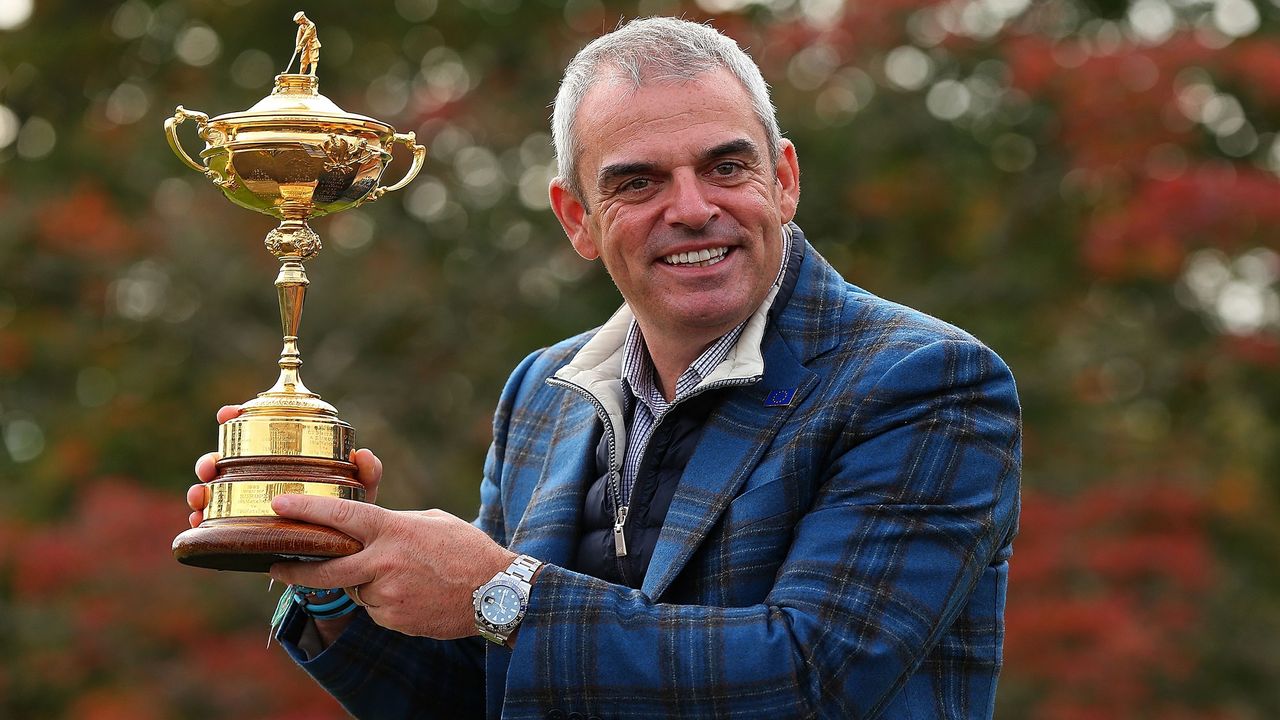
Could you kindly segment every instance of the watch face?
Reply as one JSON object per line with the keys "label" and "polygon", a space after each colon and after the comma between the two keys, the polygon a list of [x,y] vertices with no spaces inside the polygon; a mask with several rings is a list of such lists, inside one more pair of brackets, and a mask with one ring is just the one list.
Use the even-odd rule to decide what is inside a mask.
{"label": "watch face", "polygon": [[497,585],[488,590],[481,599],[480,608],[481,614],[486,621],[495,626],[503,626],[514,621],[517,617],[521,609],[521,598],[515,590],[507,586]]}

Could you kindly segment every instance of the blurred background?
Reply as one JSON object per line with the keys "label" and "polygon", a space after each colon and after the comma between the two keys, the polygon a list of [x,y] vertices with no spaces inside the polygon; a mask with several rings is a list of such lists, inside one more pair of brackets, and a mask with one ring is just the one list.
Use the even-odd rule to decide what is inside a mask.
{"label": "blurred background", "polygon": [[[264,95],[292,52],[294,11],[304,8],[319,27],[321,91],[347,110],[382,118],[430,146],[427,168],[407,190],[315,224],[326,248],[308,267],[312,285],[302,329],[304,376],[387,462],[382,504],[396,508],[440,507],[471,518],[492,410],[505,375],[527,352],[604,321],[620,300],[601,268],[576,257],[548,209],[546,185],[554,170],[546,119],[561,69],[578,48],[625,17],[665,13],[710,20],[750,50],[773,87],[783,129],[799,148],[804,184],[798,220],[821,252],[855,283],[963,326],[993,346],[1015,368],[1026,413],[1023,527],[1013,562],[998,718],[1280,718],[1280,297],[1280,0],[640,0],[417,0],[330,2],[0,0],[0,718],[340,718],[341,712],[275,649],[264,648],[274,598],[263,576],[193,570],[173,561],[168,544],[186,525],[185,492],[195,457],[216,447],[215,409],[269,387],[280,345],[272,259],[260,242],[275,221],[235,207],[169,152],[161,125],[178,104],[214,115],[246,109]],[[190,123],[181,130],[191,152],[200,150]]]}

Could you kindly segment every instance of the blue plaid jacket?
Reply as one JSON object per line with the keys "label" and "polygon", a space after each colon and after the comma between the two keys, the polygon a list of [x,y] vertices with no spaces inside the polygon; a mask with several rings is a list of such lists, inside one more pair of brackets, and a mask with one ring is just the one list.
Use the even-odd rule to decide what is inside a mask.
{"label": "blue plaid jacket", "polygon": [[478,525],[499,542],[549,563],[538,577],[514,652],[472,639],[446,642],[404,636],[375,626],[361,611],[341,639],[308,661],[293,644],[304,620],[294,613],[280,632],[286,647],[311,675],[358,717],[623,718],[989,718],[1000,668],[1007,569],[1019,506],[1020,412],[1011,372],[992,351],[961,330],[847,284],[797,233],[788,273],[763,339],[764,374],[756,383],[724,390],[674,496],[641,589],[630,589],[570,571],[601,422],[591,401],[545,380],[573,357],[589,333],[535,353],[520,363],[503,390],[482,484]]}

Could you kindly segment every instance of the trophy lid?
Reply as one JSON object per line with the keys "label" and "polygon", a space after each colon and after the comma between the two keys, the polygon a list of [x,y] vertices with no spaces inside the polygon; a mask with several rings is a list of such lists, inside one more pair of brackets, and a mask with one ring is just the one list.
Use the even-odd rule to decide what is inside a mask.
{"label": "trophy lid", "polygon": [[346,112],[330,99],[318,92],[318,77],[312,74],[283,73],[276,76],[272,92],[244,111],[227,113],[214,118],[211,122],[234,122],[258,120],[283,119],[295,120],[305,118],[329,122],[341,122],[376,125],[381,132],[392,132],[391,126],[381,121],[362,115]]}

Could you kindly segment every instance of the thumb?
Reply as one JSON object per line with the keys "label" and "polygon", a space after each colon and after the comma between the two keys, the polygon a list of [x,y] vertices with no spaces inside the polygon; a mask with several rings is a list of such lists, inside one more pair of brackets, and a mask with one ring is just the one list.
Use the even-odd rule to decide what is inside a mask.
{"label": "thumb", "polygon": [[357,467],[357,479],[364,486],[366,493],[365,500],[371,503],[375,502],[383,473],[382,461],[368,449],[362,448],[353,453],[351,458]]}

